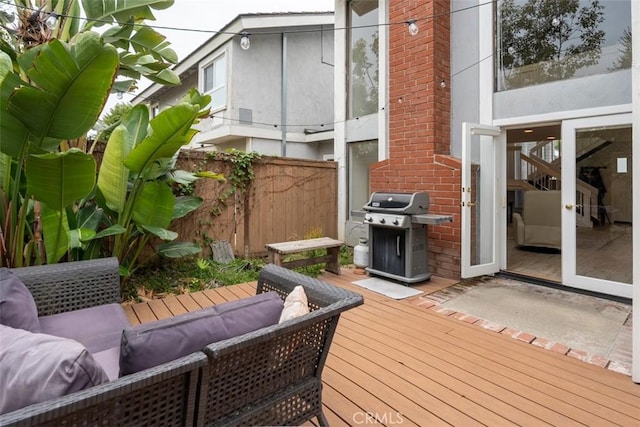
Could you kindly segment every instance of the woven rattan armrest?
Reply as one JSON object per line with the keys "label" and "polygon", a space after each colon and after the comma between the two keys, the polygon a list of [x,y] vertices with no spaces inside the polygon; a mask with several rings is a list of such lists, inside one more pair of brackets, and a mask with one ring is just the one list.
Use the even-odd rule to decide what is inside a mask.
{"label": "woven rattan armrest", "polygon": [[11,269],[29,289],[35,300],[39,316],[44,316],[106,304],[120,302],[120,280],[118,262],[117,258],[104,258],[100,259]]}
{"label": "woven rattan armrest", "polygon": [[315,310],[321,307],[325,307],[337,303],[336,309],[344,310],[363,304],[363,297],[359,294],[340,288],[315,278],[310,277],[289,269],[277,266],[273,264],[269,264],[262,269],[258,281],[256,293],[274,291],[278,292],[283,300],[297,285],[303,285],[311,309]]}
{"label": "woven rattan armrest", "polygon": [[344,311],[363,303],[363,296],[275,265],[268,265],[262,271],[258,280],[257,293],[275,291],[284,299],[295,286],[303,285],[312,312],[300,317],[237,337],[208,345],[204,351],[210,358],[208,376],[203,377],[201,395],[207,397],[201,399],[199,413],[204,415],[204,425],[297,425],[317,416],[321,425],[327,424],[322,411],[322,383],[321,374],[340,315]]}
{"label": "woven rattan armrest", "polygon": [[196,352],[182,358],[78,392],[20,409],[0,416],[0,426],[73,425],[92,425],[169,426],[189,426],[194,425],[199,376],[207,369],[207,359],[203,352]]}

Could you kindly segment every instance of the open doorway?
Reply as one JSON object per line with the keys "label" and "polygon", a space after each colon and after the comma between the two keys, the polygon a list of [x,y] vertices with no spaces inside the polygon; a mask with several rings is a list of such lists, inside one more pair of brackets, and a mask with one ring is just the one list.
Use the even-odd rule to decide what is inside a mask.
{"label": "open doorway", "polygon": [[559,122],[542,126],[517,128],[507,130],[507,246],[507,271],[552,282],[562,282],[561,260],[561,212],[557,209],[549,209],[551,204],[560,203],[559,193],[561,189],[561,167],[560,144],[561,126]]}
{"label": "open doorway", "polygon": [[[632,279],[631,131],[631,126],[588,127],[572,134],[571,147],[562,147],[562,123],[552,123],[542,126],[507,129],[507,271],[551,282],[563,283],[562,258],[569,256],[575,266],[577,275],[609,281],[630,284]],[[562,215],[565,210],[575,212],[575,244],[568,248],[562,246]],[[571,168],[575,167],[575,201],[568,202],[566,191],[563,196],[562,165],[572,161]],[[562,159],[563,154],[572,158]]]}

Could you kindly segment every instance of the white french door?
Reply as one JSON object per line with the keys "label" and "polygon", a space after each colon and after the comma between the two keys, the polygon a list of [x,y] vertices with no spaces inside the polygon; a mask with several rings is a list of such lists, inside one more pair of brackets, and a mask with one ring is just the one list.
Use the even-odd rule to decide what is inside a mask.
{"label": "white french door", "polygon": [[632,243],[632,200],[631,113],[562,121],[561,157],[562,161],[562,280],[564,285],[591,291],[628,298],[632,297],[633,248]]}
{"label": "white french door", "polygon": [[473,123],[464,122],[462,130],[463,139],[462,150],[462,176],[461,213],[462,239],[461,276],[465,278],[495,273],[499,271],[504,240],[504,201],[503,193],[505,168],[504,164],[504,133],[497,127]]}

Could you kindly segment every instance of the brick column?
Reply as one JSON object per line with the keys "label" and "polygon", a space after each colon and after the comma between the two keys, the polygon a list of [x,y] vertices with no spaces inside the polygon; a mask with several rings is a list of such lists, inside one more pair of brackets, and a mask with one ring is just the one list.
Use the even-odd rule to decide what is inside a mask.
{"label": "brick column", "polygon": [[[429,227],[429,268],[432,273],[441,277],[460,278],[461,231],[460,226],[460,197],[461,167],[460,160],[450,157],[450,22],[450,0],[403,0],[389,2],[389,34],[389,159],[375,164],[370,169],[370,179],[371,191],[396,191],[405,192],[426,191],[430,197],[429,213],[453,214],[454,222],[446,225]],[[407,25],[397,24],[414,18],[419,28],[419,33],[413,37],[409,34]],[[441,80],[445,80],[445,88],[441,87]]]}

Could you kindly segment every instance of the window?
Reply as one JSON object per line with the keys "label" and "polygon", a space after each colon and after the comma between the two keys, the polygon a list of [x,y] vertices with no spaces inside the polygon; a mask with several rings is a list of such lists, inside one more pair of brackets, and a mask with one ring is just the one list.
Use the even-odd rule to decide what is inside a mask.
{"label": "window", "polygon": [[226,104],[226,55],[222,54],[206,65],[202,69],[202,92],[211,96],[211,102],[210,106],[212,110],[223,108]]}
{"label": "window", "polygon": [[582,0],[553,1],[549,0],[500,0],[496,9],[496,90],[501,91],[555,81],[606,73],[631,67],[631,0],[602,0],[598,1]]}
{"label": "window", "polygon": [[378,140],[372,140],[370,141],[354,142],[348,144],[348,162],[349,166],[348,170],[349,176],[349,207],[350,217],[352,217],[360,211],[368,201],[369,197],[369,167],[378,160]]}
{"label": "window", "polygon": [[348,118],[353,118],[375,113],[378,106],[378,80],[379,76],[378,57],[378,0],[350,0],[349,5],[349,32],[348,59],[350,71],[348,85]]}

